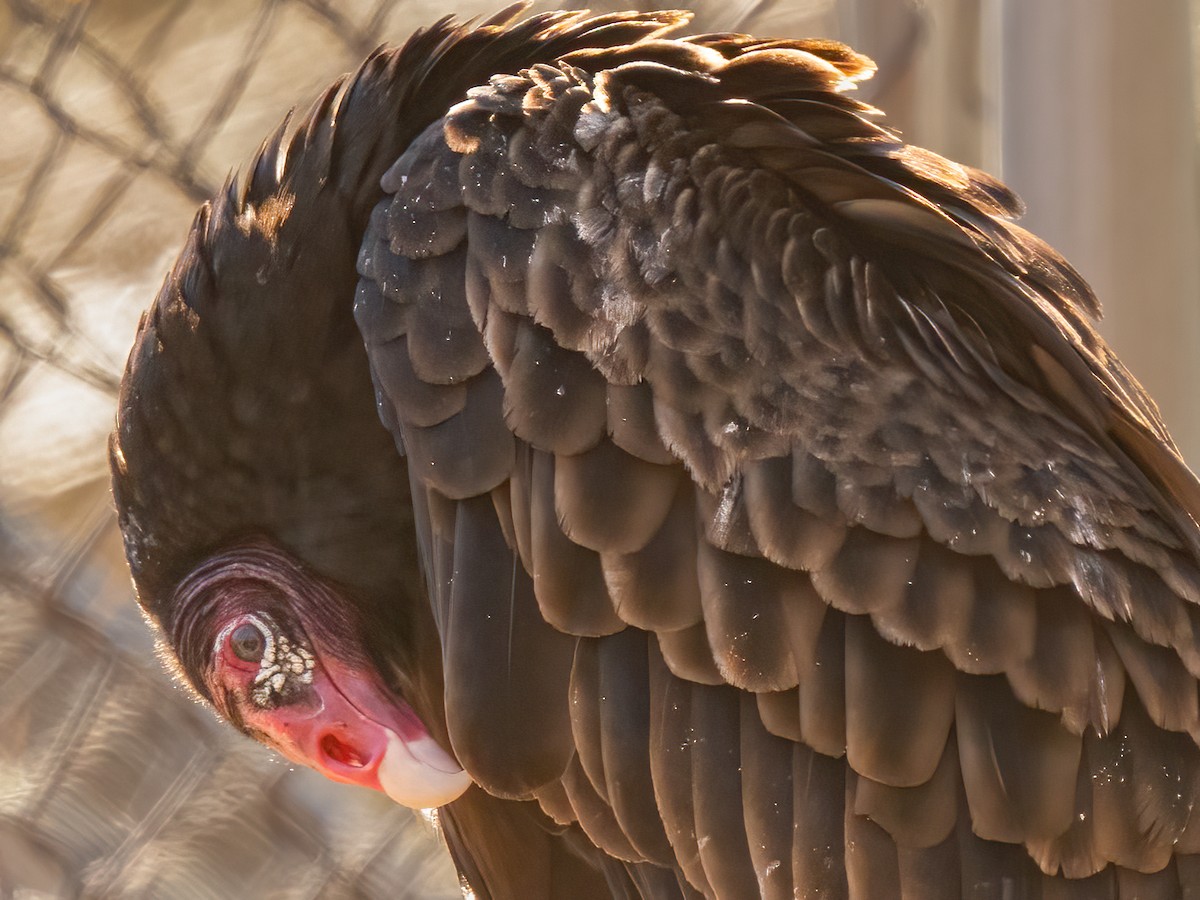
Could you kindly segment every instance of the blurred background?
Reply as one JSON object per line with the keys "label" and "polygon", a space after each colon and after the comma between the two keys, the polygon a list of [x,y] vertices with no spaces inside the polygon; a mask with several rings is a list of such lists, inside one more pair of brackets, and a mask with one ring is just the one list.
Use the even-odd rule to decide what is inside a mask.
{"label": "blurred background", "polygon": [[[450,898],[460,890],[431,825],[375,794],[333,785],[289,766],[218,724],[162,673],[132,597],[109,495],[105,449],[119,378],[136,323],[182,242],[196,207],[245,161],[290,108],[300,107],[382,41],[396,41],[451,10],[467,17],[499,6],[470,0],[452,6],[424,0],[0,0],[0,898],[116,897],[175,898]],[[881,72],[861,89],[911,140],[1001,176],[1021,193],[1030,209],[1023,223],[1058,247],[1095,286],[1107,309],[1105,334],[1154,395],[1187,458],[1200,463],[1200,227],[1197,220],[1196,26],[1199,0],[807,0],[728,0],[697,5],[697,29],[841,38],[877,59]]]}

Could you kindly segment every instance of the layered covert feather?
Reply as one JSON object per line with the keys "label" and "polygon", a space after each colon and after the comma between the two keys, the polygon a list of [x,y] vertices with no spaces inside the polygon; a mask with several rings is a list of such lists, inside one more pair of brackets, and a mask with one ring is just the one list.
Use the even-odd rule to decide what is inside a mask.
{"label": "layered covert feather", "polygon": [[115,493],[141,603],[170,636],[174,585],[213,550],[264,535],[340,586],[370,624],[367,650],[481,786],[445,809],[446,834],[459,867],[480,897],[1146,898],[1200,896],[1200,787],[1199,492],[1148,399],[1092,328],[1099,307],[1079,276],[1050,248],[1012,223],[1018,200],[991,177],[906,144],[848,90],[873,67],[841,44],[722,35],[670,38],[684,14],[543,14],[513,25],[513,9],[472,31],[447,20],[371,57],[291,131],[276,133],[239,184],[201,210],[184,252],[142,324],[126,375],[113,451]]}

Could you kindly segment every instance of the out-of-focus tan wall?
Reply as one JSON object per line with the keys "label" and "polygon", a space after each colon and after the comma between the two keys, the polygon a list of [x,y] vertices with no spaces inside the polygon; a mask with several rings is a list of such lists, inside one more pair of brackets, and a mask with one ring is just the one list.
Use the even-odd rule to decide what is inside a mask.
{"label": "out-of-focus tan wall", "polygon": [[[302,105],[383,39],[397,40],[451,10],[432,0],[0,0],[0,629],[0,891],[47,897],[453,896],[458,887],[428,827],[380,798],[293,772],[217,724],[161,673],[132,600],[108,496],[105,444],[119,376],[138,315],[152,297],[200,202],[249,156],[291,106]],[[1136,4],[1123,0],[714,0],[697,4],[699,29],[745,28],[761,34],[841,37],[877,59],[881,73],[861,89],[913,140],[1009,179],[1030,205],[1025,224],[1057,244],[1096,286],[1108,311],[1106,333],[1163,406],[1165,417],[1193,462],[1200,460],[1200,415],[1192,394],[1200,342],[1193,36],[1188,0]],[[470,0],[452,10],[467,15],[501,5]]]}
{"label": "out-of-focus tan wall", "polygon": [[1024,225],[1049,240],[1081,269],[1105,304],[1104,334],[1158,402],[1177,441],[1194,466],[1200,464],[1200,245],[1197,198],[1192,26],[1189,0],[1157,0],[1151,5],[1118,0],[1004,0],[993,13],[1000,52],[990,79],[1001,111],[998,125],[1000,174],[1025,197],[1030,207]]}
{"label": "out-of-focus tan wall", "polygon": [[[1149,4],[1122,0],[861,0],[837,4],[841,36],[878,59],[882,70],[877,101],[913,141],[1002,177],[1028,205],[1022,225],[1050,242],[1077,267],[1094,288],[1106,312],[1100,331],[1156,400],[1182,452],[1194,467],[1200,466],[1200,352],[1200,192],[1197,181],[1197,0],[1157,0]],[[888,71],[894,58],[903,66]]]}

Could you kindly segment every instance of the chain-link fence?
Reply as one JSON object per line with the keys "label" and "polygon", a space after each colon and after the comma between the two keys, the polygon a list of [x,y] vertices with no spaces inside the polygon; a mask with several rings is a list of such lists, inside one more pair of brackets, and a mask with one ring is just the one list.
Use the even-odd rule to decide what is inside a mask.
{"label": "chain-link fence", "polygon": [[456,897],[456,881],[430,827],[380,796],[333,786],[308,773],[295,773],[217,723],[161,672],[131,596],[107,486],[105,449],[118,379],[139,312],[152,296],[199,203],[212,194],[293,104],[306,101],[390,34],[399,38],[440,11],[393,2],[166,0],[80,2],[9,0],[0,11],[0,492],[0,897]]}

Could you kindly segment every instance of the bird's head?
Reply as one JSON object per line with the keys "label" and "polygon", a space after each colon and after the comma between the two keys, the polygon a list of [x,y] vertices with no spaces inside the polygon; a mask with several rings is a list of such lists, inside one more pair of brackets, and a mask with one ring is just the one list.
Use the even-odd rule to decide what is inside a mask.
{"label": "bird's head", "polygon": [[276,132],[242,176],[199,211],[179,258],[142,321],[122,384],[110,453],[115,503],[139,603],[159,633],[164,658],[193,690],[240,730],[335,780],[381,789],[406,806],[427,807],[454,800],[470,783],[447,749],[437,637],[419,573],[406,466],[378,416],[365,351],[353,318],[357,252],[385,168],[435,113],[404,114],[418,87],[395,75],[405,55],[422,58],[458,28],[448,23],[398,50],[376,52],[357,72],[326,92],[296,129]]}
{"label": "bird's head", "polygon": [[309,766],[334,780],[382,790],[398,803],[415,808],[439,806],[457,798],[470,785],[470,778],[434,738],[404,698],[384,684],[375,661],[370,658],[354,604],[345,602],[344,589],[330,584],[266,541],[252,541],[215,554],[200,564],[179,584],[172,602],[176,612],[167,640],[191,684],[233,725],[297,763]]}
{"label": "bird's head", "polygon": [[[323,230],[296,216],[280,220],[272,244],[238,228],[257,199],[222,199],[200,213],[184,253],[145,318],[122,386],[117,425],[111,444],[114,496],[139,602],[159,631],[163,656],[191,688],[234,726],[285,755],[332,778],[386,791],[396,801],[415,808],[442,805],[462,794],[470,780],[435,737],[445,739],[439,684],[419,673],[437,671],[438,644],[426,608],[412,601],[423,591],[415,556],[406,468],[376,413],[365,354],[352,320],[355,235],[338,231],[337,198],[314,191],[309,197]],[[264,313],[280,311],[308,327],[280,334]],[[334,257],[300,251],[311,235]],[[267,266],[276,280],[258,286],[253,273]]]}
{"label": "bird's head", "polygon": [[114,499],[139,603],[160,634],[165,656],[191,687],[236,727],[332,778],[383,789],[404,804],[435,805],[455,798],[469,783],[449,754],[439,639],[421,573],[415,516],[406,464],[379,416],[366,352],[353,316],[359,250],[386,171],[417,136],[493,74],[658,32],[686,20],[677,13],[653,14],[625,29],[577,14],[544,14],[513,24],[524,7],[515,5],[473,29],[447,19],[415,34],[403,47],[379,50],[320,97],[306,117],[268,139],[245,172],[198,212],[182,252],[140,325],[122,383],[110,450]]}

